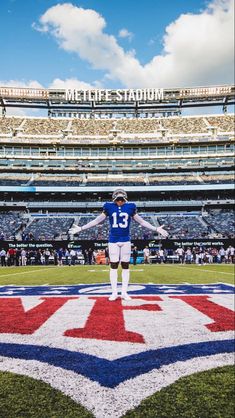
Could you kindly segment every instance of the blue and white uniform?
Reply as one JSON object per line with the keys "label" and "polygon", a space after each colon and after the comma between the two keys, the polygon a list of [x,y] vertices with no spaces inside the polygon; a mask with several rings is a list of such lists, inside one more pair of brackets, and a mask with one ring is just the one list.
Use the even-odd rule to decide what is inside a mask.
{"label": "blue and white uniform", "polygon": [[125,202],[122,206],[118,206],[115,202],[106,202],[103,207],[103,211],[109,219],[110,226],[109,241],[111,243],[121,242],[125,242],[130,241],[130,228],[131,218],[135,215],[137,210],[135,203]]}
{"label": "blue and white uniform", "polygon": [[120,262],[118,261],[129,262],[130,260],[131,251],[130,232],[130,226],[132,217],[136,214],[137,211],[135,203],[125,202],[122,206],[118,206],[115,202],[106,202],[103,207],[103,211],[105,215],[109,218],[110,227],[109,240],[109,256],[111,262]]}

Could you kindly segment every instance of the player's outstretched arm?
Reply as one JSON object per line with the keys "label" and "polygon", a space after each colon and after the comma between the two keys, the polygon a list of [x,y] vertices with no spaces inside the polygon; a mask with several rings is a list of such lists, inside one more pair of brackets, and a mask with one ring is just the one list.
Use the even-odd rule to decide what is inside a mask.
{"label": "player's outstretched arm", "polygon": [[93,220],[86,224],[82,226],[74,225],[69,229],[68,233],[72,235],[77,234],[84,230],[91,228],[97,225],[105,220],[106,216],[104,213],[102,213]]}
{"label": "player's outstretched arm", "polygon": [[139,214],[135,214],[133,217],[133,219],[137,222],[143,227],[147,228],[153,231],[157,231],[160,235],[161,234],[165,239],[168,235],[167,231],[163,229],[163,226],[165,225],[156,228],[156,227],[152,225],[147,221],[142,218]]}

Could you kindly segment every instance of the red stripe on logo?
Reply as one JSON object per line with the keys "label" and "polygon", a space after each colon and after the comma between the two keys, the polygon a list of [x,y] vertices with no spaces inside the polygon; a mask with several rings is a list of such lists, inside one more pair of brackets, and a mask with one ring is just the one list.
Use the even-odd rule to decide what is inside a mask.
{"label": "red stripe on logo", "polygon": [[179,299],[185,302],[202,313],[206,315],[210,318],[216,322],[214,322],[205,326],[212,332],[217,332],[235,330],[234,313],[233,311],[214,302],[209,300],[209,296],[202,295],[204,296],[172,296],[170,298]]}
{"label": "red stripe on logo", "polygon": [[22,302],[21,298],[0,298],[0,333],[9,333],[28,334],[32,334],[41,326],[60,308],[69,300],[75,298],[71,297],[54,297],[46,298],[42,297],[43,302],[31,309],[25,312]]}
{"label": "red stripe on logo", "polygon": [[[88,299],[95,299],[95,303],[84,328],[78,328],[67,330],[63,335],[76,338],[86,338],[116,341],[139,343],[144,343],[145,341],[142,335],[136,332],[126,331],[123,310],[146,310],[157,311],[161,310],[160,306],[148,304],[140,306],[123,306],[121,300],[119,299],[111,303],[107,299],[107,297],[92,297]],[[135,298],[154,301],[158,301],[163,300],[158,296],[144,297],[140,296]]]}

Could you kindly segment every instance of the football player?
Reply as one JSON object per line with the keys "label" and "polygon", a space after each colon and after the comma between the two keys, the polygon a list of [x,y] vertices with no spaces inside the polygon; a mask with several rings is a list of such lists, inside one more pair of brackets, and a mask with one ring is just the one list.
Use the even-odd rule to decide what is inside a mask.
{"label": "football player", "polygon": [[114,191],[112,195],[112,202],[106,202],[103,207],[103,213],[87,224],[82,226],[73,225],[69,230],[69,234],[73,235],[102,223],[108,216],[110,225],[109,242],[108,246],[110,262],[110,278],[112,293],[109,299],[111,301],[115,301],[118,296],[117,288],[118,270],[119,263],[121,263],[122,271],[122,286],[121,297],[125,300],[131,300],[131,299],[127,292],[129,281],[129,265],[131,253],[130,228],[131,219],[133,219],[143,227],[147,228],[160,234],[165,238],[169,235],[163,228],[164,225],[157,228],[146,221],[138,214],[135,203],[128,202],[126,191],[119,188]]}

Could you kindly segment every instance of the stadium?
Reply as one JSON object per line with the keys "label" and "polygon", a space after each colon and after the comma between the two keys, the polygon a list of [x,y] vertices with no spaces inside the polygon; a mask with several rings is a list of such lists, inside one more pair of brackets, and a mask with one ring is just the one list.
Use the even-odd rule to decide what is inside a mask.
{"label": "stadium", "polygon": [[[57,90],[0,88],[2,115],[0,122],[1,158],[0,163],[0,191],[1,217],[0,233],[4,249],[15,248],[38,248],[40,243],[42,248],[80,248],[83,254],[87,248],[102,251],[108,244],[108,222],[74,236],[72,242],[68,232],[73,223],[83,225],[102,211],[103,204],[110,199],[114,188],[121,187],[126,190],[130,201],[136,202],[138,210],[144,218],[157,226],[165,224],[170,238],[163,243],[157,234],[142,228],[136,223],[132,223],[131,237],[133,244],[141,251],[149,245],[154,255],[162,248],[177,262],[176,248],[201,247],[220,250],[221,246],[227,250],[232,244],[234,236],[233,188],[234,174],[234,115],[227,113],[227,108],[234,104],[234,86],[223,86],[162,90],[157,101],[152,93],[153,100],[129,102],[121,95],[122,102],[117,101],[117,90],[109,91],[110,100],[95,101],[95,91],[90,94],[90,99],[74,100],[74,91],[67,100],[68,91]],[[44,117],[7,117],[9,107],[42,108],[48,115]],[[194,109],[207,105],[209,115],[183,116],[182,112],[189,107]],[[219,105],[223,111],[218,115],[210,114],[210,109]],[[32,257],[26,263],[36,264]],[[133,97],[142,90],[133,90]],[[232,260],[229,253],[226,261]],[[151,260],[157,262],[157,256]]]}
{"label": "stadium", "polygon": [[[232,339],[234,327],[233,315],[234,217],[234,114],[227,112],[234,103],[234,85],[162,90],[148,95],[144,90],[96,92],[0,87],[0,102],[2,113],[0,120],[0,233],[1,237],[0,304],[0,354],[4,360],[1,367],[2,416],[16,417],[21,416],[117,417],[126,416],[169,417],[182,416],[232,416]],[[156,227],[164,225],[169,235],[165,240],[156,232],[143,228],[133,220],[131,228],[132,253],[135,246],[138,252],[135,264],[131,255],[130,302],[106,302],[110,292],[107,254],[109,226],[107,221],[95,227],[71,236],[69,230],[74,224],[83,226],[101,213],[104,203],[111,200],[115,188],[122,188],[127,192],[129,201],[136,203],[139,215]],[[45,116],[7,116],[10,108],[41,109]],[[164,309],[166,313],[159,319],[160,329],[169,328],[170,333],[154,334],[155,312]],[[79,306],[68,299],[76,299],[80,295],[83,319],[79,328],[74,328],[74,312],[80,316]],[[46,410],[28,395],[29,391],[48,405]],[[63,324],[64,336],[58,338],[56,320]],[[221,392],[226,393],[224,402],[215,403]],[[199,115],[198,107],[207,107],[208,113]],[[183,114],[189,107],[196,114],[189,116]],[[113,355],[102,355],[106,348],[113,350]],[[170,314],[167,308],[171,301],[175,314]],[[209,391],[208,399],[204,399],[202,387]],[[146,247],[150,250],[147,259],[142,252]],[[138,327],[131,311],[138,313]],[[124,358],[130,363],[123,370],[122,362]],[[213,106],[221,109],[218,115],[212,112]],[[24,310],[17,304],[20,297],[24,303]],[[194,411],[195,415],[185,415],[185,409]],[[192,401],[185,394],[190,386]],[[181,299],[188,307],[176,305]],[[85,323],[86,313],[93,307]],[[91,394],[95,391],[97,395],[94,401]],[[181,331],[176,336],[175,325]],[[39,296],[44,301],[37,305]],[[13,395],[15,407],[10,401]],[[162,342],[156,345],[154,339]],[[143,100],[130,100],[139,97]]]}

